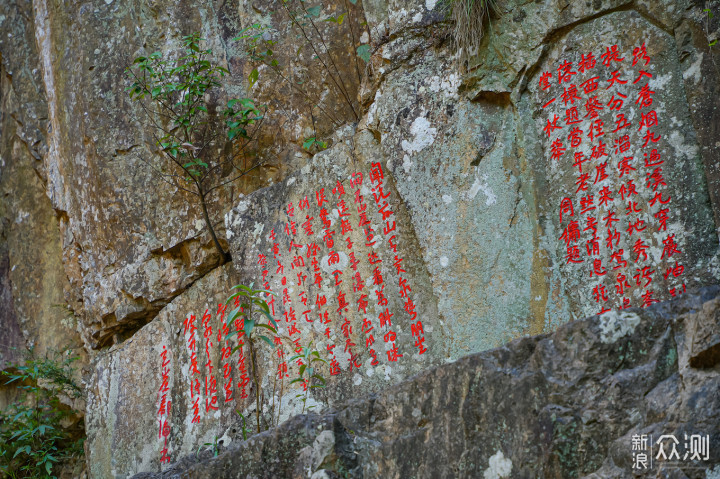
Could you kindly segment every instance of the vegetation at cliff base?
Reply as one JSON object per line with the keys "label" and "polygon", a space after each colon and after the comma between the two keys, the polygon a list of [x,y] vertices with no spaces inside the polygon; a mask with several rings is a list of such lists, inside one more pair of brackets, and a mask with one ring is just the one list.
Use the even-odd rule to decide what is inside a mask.
{"label": "vegetation at cliff base", "polygon": [[0,469],[3,473],[3,477],[18,478],[40,478],[55,477],[58,464],[73,458],[83,456],[83,438],[65,427],[77,418],[77,412],[61,402],[61,395],[70,400],[81,397],[82,390],[74,380],[72,363],[79,358],[70,355],[68,351],[61,353],[52,353],[41,359],[33,358],[32,351],[27,354],[26,364],[13,366],[1,372],[0,376],[6,384],[14,383],[25,393],[25,397],[16,402],[0,413]]}

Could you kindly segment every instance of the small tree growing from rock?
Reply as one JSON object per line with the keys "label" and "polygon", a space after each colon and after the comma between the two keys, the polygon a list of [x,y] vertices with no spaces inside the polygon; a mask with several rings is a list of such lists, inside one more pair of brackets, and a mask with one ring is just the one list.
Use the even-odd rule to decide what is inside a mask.
{"label": "small tree growing from rock", "polygon": [[218,114],[216,102],[222,79],[229,71],[216,63],[211,49],[201,49],[202,40],[198,32],[183,38],[184,53],[178,59],[164,59],[161,52],[139,57],[125,70],[132,84],[127,88],[130,98],[138,102],[144,115],[144,122],[150,130],[161,155],[148,160],[141,158],[165,182],[196,197],[202,210],[203,219],[223,264],[230,259],[229,253],[224,250],[218,239],[208,209],[210,198],[217,189],[238,179],[261,165],[248,150],[263,119],[260,109],[251,98],[234,98],[229,100],[222,112]]}

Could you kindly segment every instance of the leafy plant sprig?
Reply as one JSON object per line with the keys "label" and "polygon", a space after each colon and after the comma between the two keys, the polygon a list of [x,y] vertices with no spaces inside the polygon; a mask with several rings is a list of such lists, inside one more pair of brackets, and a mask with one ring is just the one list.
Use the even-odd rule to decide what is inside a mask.
{"label": "leafy plant sprig", "polygon": [[[267,332],[277,336],[277,322],[273,319],[267,302],[262,295],[277,295],[271,291],[259,289],[255,290],[252,283],[249,287],[244,285],[237,285],[232,288],[238,290],[227,299],[226,304],[240,297],[240,304],[228,314],[228,322],[232,322],[239,318],[243,320],[242,326],[239,330],[231,331],[226,335],[225,340],[241,332],[243,333],[235,347],[231,350],[231,354],[243,347],[246,340],[249,350],[251,369],[251,374],[255,386],[256,402],[256,417],[257,433],[261,432],[260,418],[261,414],[261,386],[257,355],[258,345],[262,342],[266,343],[271,349],[275,348],[272,340],[267,336]],[[253,313],[258,312],[267,319],[267,323],[263,323],[253,317]]]}
{"label": "leafy plant sprig", "polygon": [[[326,364],[328,362],[321,358],[317,350],[312,349],[312,340],[309,345],[303,348],[303,352],[292,357],[290,361],[298,359],[302,360],[303,364],[299,368],[297,378],[290,382],[290,384],[298,383],[302,383],[304,388],[304,394],[299,394],[295,397],[302,397],[303,406],[301,414],[305,412],[307,399],[310,389],[315,388],[324,388],[326,384],[325,378],[319,374],[313,364],[319,362]],[[315,379],[321,383],[310,385],[312,379]],[[315,406],[309,406],[308,410]]]}
{"label": "leafy plant sprig", "polygon": [[315,137],[311,137],[306,139],[303,143],[303,149],[310,151],[312,150],[313,146],[317,146],[318,150],[323,150],[327,148],[327,142],[319,140]]}
{"label": "leafy plant sprig", "polygon": [[240,416],[242,420],[242,424],[241,428],[243,437],[243,440],[247,440],[247,433],[251,430],[247,428],[247,424],[245,416],[239,411],[235,412]]}
{"label": "leafy plant sprig", "polygon": [[[126,68],[126,74],[131,84],[127,89],[130,99],[138,102],[145,114],[146,122],[165,162],[143,161],[165,182],[198,198],[206,226],[223,264],[231,258],[220,244],[208,211],[209,198],[217,189],[238,179],[261,165],[248,151],[263,120],[263,106],[257,106],[251,98],[233,98],[228,101],[220,116],[214,103],[228,70],[215,62],[212,49],[201,48],[202,39],[199,32],[183,37],[184,52],[176,59],[164,58],[161,52],[135,58],[132,65]],[[167,163],[171,168],[163,167]]]}
{"label": "leafy plant sprig", "polygon": [[207,448],[212,450],[213,454],[213,457],[217,457],[219,454],[220,447],[217,436],[214,436],[213,442],[208,442],[198,447],[196,454],[196,457],[198,457],[200,452],[203,447],[207,447]]}
{"label": "leafy plant sprig", "polygon": [[709,29],[710,19],[712,19],[714,15],[713,14],[710,8],[705,8],[702,12],[706,13],[705,30],[706,36],[708,39],[708,46],[711,47],[715,45],[718,41],[717,37],[715,40],[711,41],[709,39],[710,34]]}

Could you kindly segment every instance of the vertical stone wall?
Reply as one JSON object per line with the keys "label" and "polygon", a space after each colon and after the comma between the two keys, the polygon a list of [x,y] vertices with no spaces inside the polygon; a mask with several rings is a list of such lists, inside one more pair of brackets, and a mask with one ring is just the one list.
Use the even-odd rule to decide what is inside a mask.
{"label": "vertical stone wall", "polygon": [[[71,7],[52,0],[5,2],[0,8],[0,22],[9,34],[2,37],[2,248],[0,248],[0,300],[12,304],[3,317],[9,324],[7,345],[33,341],[44,348],[78,340],[77,330],[93,362],[88,377],[88,441],[92,477],[120,476],[158,469],[216,437],[237,437],[235,410],[253,414],[254,389],[243,382],[237,353],[224,358],[222,338],[208,345],[204,313],[210,311],[213,335],[223,327],[217,309],[234,283],[268,284],[278,294],[275,313],[282,334],[304,346],[311,340],[331,365],[327,390],[313,390],[310,402],[318,407],[391,385],[429,367],[527,335],[555,330],[561,323],[622,305],[643,306],[647,290],[653,290],[652,300],[718,281],[717,13],[712,19],[693,1],[600,0],[589,2],[506,1],[492,18],[468,72],[458,72],[449,26],[438,2],[380,1],[356,2],[353,39],[349,30],[327,30],[334,43],[347,46],[341,74],[356,75],[353,42],[370,45],[371,61],[349,82],[357,93],[359,119],[335,131],[330,148],[312,157],[298,147],[314,122],[302,105],[290,108],[292,128],[274,123],[274,134],[262,138],[266,149],[277,157],[269,167],[244,183],[229,185],[213,201],[211,216],[226,223],[219,230],[233,253],[233,263],[217,269],[218,258],[206,237],[198,210],[182,193],[159,188],[139,159],[153,154],[153,141],[135,119],[122,87],[124,66],[145,48],[175,51],[182,36],[199,29],[231,71],[228,95],[247,93],[272,98],[273,88],[246,89],[248,66],[233,38],[244,25],[265,22],[288,34],[268,3],[98,1]],[[590,194],[599,208],[600,195],[605,186],[617,197],[632,178],[638,192],[627,216],[628,197],[597,210],[599,246],[588,249]],[[582,86],[597,70],[603,138],[584,107],[591,96]],[[269,389],[285,373],[278,353],[264,352],[263,382]],[[632,124],[631,149],[616,153],[614,130],[621,111]],[[568,124],[563,92],[573,83],[579,91],[580,123]],[[560,83],[557,69],[565,60],[576,73],[583,55],[593,52],[597,65]],[[284,417],[301,410],[296,388],[274,393]],[[603,217],[615,210],[621,238],[614,247],[607,246]],[[659,204],[649,204],[658,190],[663,201],[672,196],[665,229],[659,230]],[[615,44],[624,63],[606,68],[600,56]],[[584,223],[577,239],[566,245],[563,234],[572,218]],[[644,66],[650,75],[639,82],[606,86],[617,69],[623,81],[633,82]],[[197,354],[209,357],[194,373],[189,340],[196,337]],[[633,51],[644,44],[650,59],[647,65],[632,65]],[[199,420],[193,423],[196,380],[203,382]],[[645,83],[652,92],[652,105],[640,106],[634,102]],[[645,167],[645,154],[655,149],[665,163]],[[567,148],[573,126],[582,130],[581,146]],[[652,106],[659,123],[646,129],[640,124]],[[617,93],[627,96],[627,105],[611,111],[609,103]],[[568,262],[568,247],[577,246],[583,263]],[[608,156],[591,157],[601,138],[607,144]],[[647,186],[658,165],[665,185]],[[339,13],[329,2],[323,6],[322,20]],[[621,176],[620,162],[632,152],[631,168]],[[281,55],[290,55],[303,45],[282,44]],[[232,379],[236,396],[226,404],[226,384]],[[637,239],[647,244],[647,259],[634,250]],[[592,159],[580,166],[573,166],[576,151]],[[308,66],[312,54],[300,52],[299,70]],[[197,331],[185,331],[184,322],[193,314]],[[548,91],[540,83],[546,71],[554,81]],[[646,130],[660,138],[644,146]],[[679,253],[666,250],[671,233]],[[312,80],[317,85],[330,85],[329,76]],[[623,268],[612,254],[623,248]],[[287,364],[288,381],[299,365]],[[577,181],[590,172],[586,190]],[[566,152],[555,154],[558,138]],[[605,179],[597,169],[607,161]],[[631,232],[629,219],[643,231]]]}

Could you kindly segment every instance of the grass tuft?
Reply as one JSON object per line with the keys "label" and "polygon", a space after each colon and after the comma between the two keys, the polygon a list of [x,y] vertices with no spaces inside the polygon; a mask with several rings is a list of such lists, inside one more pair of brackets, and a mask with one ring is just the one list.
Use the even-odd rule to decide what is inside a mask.
{"label": "grass tuft", "polygon": [[496,0],[448,0],[445,5],[447,15],[454,25],[453,35],[459,70],[463,73],[467,71],[470,58],[477,55],[484,33],[485,23],[492,13],[496,12],[498,6]]}

